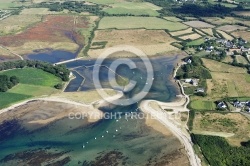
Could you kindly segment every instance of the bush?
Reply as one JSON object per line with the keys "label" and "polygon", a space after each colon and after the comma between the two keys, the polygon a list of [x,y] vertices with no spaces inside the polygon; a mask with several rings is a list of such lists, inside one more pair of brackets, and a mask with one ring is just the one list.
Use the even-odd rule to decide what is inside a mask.
{"label": "bush", "polygon": [[63,84],[59,83],[60,84],[56,84],[54,87],[57,89],[62,89],[63,88]]}
{"label": "bush", "polygon": [[205,97],[207,94],[203,92],[199,92],[195,93],[196,96],[200,96]]}
{"label": "bush", "polygon": [[13,76],[9,78],[7,75],[0,75],[0,92],[5,92],[9,90],[7,89],[10,89],[19,83],[18,82],[17,80],[19,79],[15,76]]}

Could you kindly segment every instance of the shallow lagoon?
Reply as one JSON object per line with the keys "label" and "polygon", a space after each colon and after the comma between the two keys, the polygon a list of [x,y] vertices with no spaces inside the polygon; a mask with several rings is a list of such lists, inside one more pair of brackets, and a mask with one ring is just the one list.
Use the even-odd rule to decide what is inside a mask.
{"label": "shallow lagoon", "polygon": [[[179,149],[182,148],[179,141],[172,135],[167,136],[149,127],[145,123],[145,119],[126,119],[124,113],[121,119],[104,119],[94,123],[86,125],[86,119],[74,120],[67,118],[55,121],[47,126],[31,132],[24,130],[21,122],[17,122],[12,124],[2,125],[0,128],[16,128],[7,140],[0,139],[1,145],[0,160],[2,159],[1,165],[8,164],[16,161],[21,158],[28,161],[30,153],[35,154],[42,159],[46,157],[44,151],[55,158],[60,158],[61,164],[72,165],[145,165],[164,164],[173,157],[173,155],[179,153]],[[174,66],[177,57],[158,57],[151,60],[154,70],[154,82],[149,94],[145,99],[154,99],[164,101],[172,101],[179,92],[175,84],[170,80]],[[77,79],[72,80],[65,91],[86,91],[94,88],[92,76],[93,67],[86,67],[94,64],[95,60],[81,60],[66,64],[68,68],[72,70]],[[134,90],[125,95],[130,96],[138,92],[145,84],[145,76],[146,78],[145,68],[139,59],[132,59],[139,67],[131,71],[125,66],[118,68],[117,73],[130,79],[136,80],[138,84]],[[139,112],[136,104],[124,107],[119,106],[113,109],[105,109],[104,112],[112,113]],[[107,68],[100,71],[100,77],[103,87],[108,88],[111,86],[107,82]],[[104,65],[108,66],[112,63],[112,59],[109,59],[104,62]],[[53,63],[58,61],[45,59]],[[82,84],[83,79],[82,74],[85,79],[84,84]],[[11,157],[10,154],[18,153]]]}

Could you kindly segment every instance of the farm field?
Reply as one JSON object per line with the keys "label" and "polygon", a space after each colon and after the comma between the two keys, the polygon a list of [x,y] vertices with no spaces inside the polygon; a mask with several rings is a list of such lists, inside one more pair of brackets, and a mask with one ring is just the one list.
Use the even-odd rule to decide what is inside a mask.
{"label": "farm field", "polygon": [[188,28],[187,26],[181,23],[177,22],[173,22],[158,18],[154,17],[131,17],[127,16],[125,17],[105,17],[100,21],[98,29],[137,29],[141,28],[146,29],[166,29],[170,31],[175,31],[184,29]]}
{"label": "farm field", "polygon": [[217,72],[232,73],[241,73],[243,74],[247,72],[247,70],[243,68],[237,67],[236,67],[222,63],[212,60],[208,59],[202,58],[202,60],[205,66],[211,71]]}
{"label": "farm field", "polygon": [[244,39],[245,40],[249,41],[250,43],[250,32],[248,31],[236,31],[230,34],[234,35],[232,36],[239,38],[240,37]]}
{"label": "farm field", "polygon": [[206,35],[205,33],[200,30],[196,29],[194,30],[199,34],[203,36]]}
{"label": "farm field", "polygon": [[194,40],[187,43],[187,46],[198,45],[202,44],[203,42],[204,44],[204,39],[203,38],[199,38],[201,39]]}
{"label": "farm field", "polygon": [[104,9],[103,11],[109,14],[130,14],[139,16],[140,15],[158,16],[159,16],[159,13],[156,11],[161,9],[161,8],[150,3],[146,2],[119,2],[121,3],[110,4],[111,8]]}
{"label": "farm field", "polygon": [[176,17],[167,16],[169,17],[165,17],[163,18],[169,21],[177,22],[184,21]]}
{"label": "farm field", "polygon": [[19,32],[19,33],[23,31],[29,27],[37,23],[42,21],[42,16],[36,15],[26,15],[24,20],[22,15],[14,15],[5,19],[0,22],[0,36],[12,34]]}
{"label": "farm field", "polygon": [[247,27],[236,25],[224,25],[217,28],[217,29],[228,32],[231,32],[237,30],[242,30],[247,29]]}
{"label": "farm field", "polygon": [[204,113],[197,112],[196,111],[195,116],[193,123],[193,130],[195,133],[199,133],[203,134],[204,130],[207,133],[212,133],[208,135],[212,135],[217,133],[217,132],[221,134],[222,137],[224,135],[229,142],[230,144],[238,146],[240,145],[240,142],[249,140],[250,138],[250,132],[249,134],[250,125],[249,121],[245,116],[240,114],[241,113],[212,113],[208,112]]}
{"label": "farm field", "polygon": [[199,29],[202,31],[207,34],[211,36],[213,36],[213,32],[211,28],[207,28],[203,29]]}
{"label": "farm field", "polygon": [[[201,51],[195,54],[195,56],[203,57],[209,54],[209,52],[207,52],[204,50],[202,51]],[[200,40],[202,39],[197,39]],[[192,42],[191,41],[191,43],[192,43]]]}
{"label": "farm field", "polygon": [[246,25],[249,26],[250,26],[250,21],[245,20],[236,18],[234,17],[226,17],[222,19],[223,18],[215,17],[203,17],[203,18],[205,21],[215,25],[218,25],[231,24],[241,23]]}
{"label": "farm field", "polygon": [[237,55],[236,58],[237,62],[240,63],[244,64],[248,64],[248,62],[246,58],[240,55]]}
{"label": "farm field", "polygon": [[216,108],[216,106],[214,102],[212,101],[208,101],[196,100],[192,100],[192,97],[191,100],[190,106],[192,109],[199,110],[215,110]]}
{"label": "farm field", "polygon": [[235,14],[241,16],[250,16],[250,12],[248,11],[234,11],[236,12],[232,12]]}
{"label": "farm field", "polygon": [[197,39],[201,37],[199,34],[195,33],[193,34],[187,35],[179,37],[180,39],[185,40],[189,39],[193,40]]}
{"label": "farm field", "polygon": [[213,28],[214,26],[205,22],[199,21],[188,21],[186,22],[182,22],[185,24],[192,27],[197,28]]}
{"label": "farm field", "polygon": [[230,56],[226,56],[225,59],[222,60],[222,62],[231,63],[233,62],[233,58]]}
{"label": "farm field", "polygon": [[223,31],[219,30],[216,31],[221,34],[226,40],[230,40],[230,41],[234,39],[231,35],[228,34]]}
{"label": "farm field", "polygon": [[29,68],[25,68],[23,69],[17,69],[1,72],[0,73],[0,74],[4,74],[10,76],[16,75],[20,79],[20,83],[8,91],[6,92],[0,92],[0,108],[3,108],[8,106],[12,104],[32,97],[36,97],[44,95],[49,95],[56,92],[60,92],[54,88],[54,84],[55,85],[62,82],[61,79],[49,73],[43,71],[39,69]]}
{"label": "farm field", "polygon": [[98,4],[112,4],[120,2],[125,2],[125,0],[87,0],[85,1],[90,2]]}
{"label": "farm field", "polygon": [[226,17],[222,19],[223,18],[217,17],[204,17],[201,19],[203,19],[207,22],[209,22],[216,25],[227,24],[233,24],[237,23],[238,20],[236,18],[232,17]]}
{"label": "farm field", "polygon": [[172,38],[163,30],[149,30],[139,29],[137,30],[99,30],[95,32],[95,37],[92,42],[92,44],[94,43],[101,42],[105,42],[105,48],[99,49],[90,49],[88,53],[91,57],[95,57],[99,56],[102,51],[103,53],[103,49],[111,47],[118,45],[132,45],[140,49],[146,53],[148,55],[155,55],[158,53],[164,53],[174,51],[178,51],[178,49],[170,44],[173,42],[176,42],[176,40]]}
{"label": "farm field", "polygon": [[13,1],[0,0],[0,9],[7,9],[15,7],[16,7],[20,6],[16,3],[11,2]]}
{"label": "farm field", "polygon": [[190,33],[193,33],[192,28],[187,28],[189,29],[179,31],[171,32],[170,34],[173,36],[178,36]]}

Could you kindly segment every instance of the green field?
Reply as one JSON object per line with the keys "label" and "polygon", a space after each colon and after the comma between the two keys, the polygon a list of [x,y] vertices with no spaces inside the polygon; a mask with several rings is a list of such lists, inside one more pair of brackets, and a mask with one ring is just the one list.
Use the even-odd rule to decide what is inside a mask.
{"label": "green field", "polygon": [[111,4],[119,2],[118,0],[87,0],[85,1],[90,2],[98,4]]}
{"label": "green field", "polygon": [[138,16],[141,15],[158,16],[159,16],[159,13],[156,11],[161,9],[161,8],[150,3],[142,2],[143,3],[133,2],[123,2],[121,3],[112,4],[111,7],[113,8],[104,9],[105,12],[109,14],[130,14]]}
{"label": "green field", "polygon": [[165,17],[163,18],[169,21],[177,22],[184,21],[178,18],[173,16],[174,17],[172,17],[168,16],[170,17]]}
{"label": "green field", "polygon": [[197,110],[215,110],[216,108],[216,106],[214,102],[210,101],[195,100],[191,102],[190,105],[191,108]]}
{"label": "green field", "polygon": [[142,28],[147,29],[166,29],[170,31],[175,31],[184,29],[188,28],[187,26],[181,23],[177,22],[173,22],[158,18],[154,17],[131,17],[128,16],[124,17],[105,17],[101,20],[99,25],[99,29],[138,29]]}
{"label": "green field", "polygon": [[55,85],[62,82],[61,79],[49,73],[43,71],[39,69],[31,68],[26,68],[22,69],[16,69],[3,72],[0,72],[0,74],[4,74],[10,76],[16,76],[20,79],[20,83],[8,91],[6,92],[0,92],[0,109],[9,106],[14,103],[33,97],[36,97],[45,95],[49,95],[58,91],[54,88],[54,84]]}
{"label": "green field", "polygon": [[12,1],[7,2],[9,1],[7,0],[0,0],[0,9],[8,9],[13,7],[17,7],[19,6],[15,3],[12,3]]}
{"label": "green field", "polygon": [[187,46],[202,45],[200,44],[204,43],[204,39],[202,38],[194,40],[192,40],[192,41],[187,43]]}
{"label": "green field", "polygon": [[240,55],[239,55],[235,57],[237,58],[236,59],[238,63],[247,64],[248,64],[248,60],[244,57]]}

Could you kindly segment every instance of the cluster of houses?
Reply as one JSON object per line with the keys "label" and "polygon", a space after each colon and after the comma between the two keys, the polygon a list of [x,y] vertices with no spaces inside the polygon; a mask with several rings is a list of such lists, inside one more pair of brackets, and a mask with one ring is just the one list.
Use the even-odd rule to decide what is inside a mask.
{"label": "cluster of houses", "polygon": [[[241,53],[245,52],[250,54],[250,50],[249,48],[245,48],[244,46],[247,42],[246,40],[240,39],[236,39],[232,41],[224,39],[209,38],[207,37],[203,39],[206,41],[215,41],[215,43],[217,43],[219,47],[224,47],[227,51],[227,55],[234,55],[235,51],[239,54],[243,54]],[[214,45],[211,44],[204,48],[200,46],[199,48],[198,46],[198,50],[205,50],[206,52],[210,52],[215,51],[215,49]]]}
{"label": "cluster of houses", "polygon": [[[246,111],[250,112],[250,101],[245,101],[245,102],[237,100],[234,101],[229,103],[231,104],[236,108],[244,109],[244,107]],[[222,109],[226,109],[227,107],[226,103],[223,101],[222,101],[218,103],[217,106],[218,108]]]}

